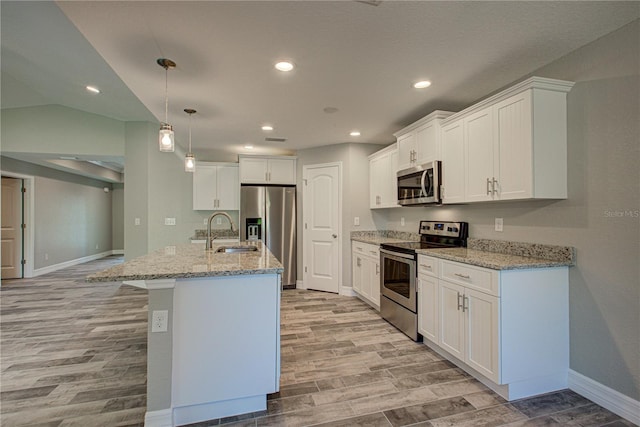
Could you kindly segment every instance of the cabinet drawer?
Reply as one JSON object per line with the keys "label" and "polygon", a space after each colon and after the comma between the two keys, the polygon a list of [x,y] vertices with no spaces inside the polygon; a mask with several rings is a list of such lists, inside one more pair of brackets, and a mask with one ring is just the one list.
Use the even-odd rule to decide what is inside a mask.
{"label": "cabinet drawer", "polygon": [[418,255],[418,275],[426,275],[436,277],[438,277],[438,268],[439,264],[438,259],[422,255]]}
{"label": "cabinet drawer", "polygon": [[378,259],[380,255],[379,250],[379,246],[356,241],[352,241],[352,251],[361,255],[370,257]]}
{"label": "cabinet drawer", "polygon": [[440,277],[445,280],[462,285],[466,287],[490,294],[495,296],[499,296],[498,272],[493,270],[447,261],[441,261],[441,273]]}

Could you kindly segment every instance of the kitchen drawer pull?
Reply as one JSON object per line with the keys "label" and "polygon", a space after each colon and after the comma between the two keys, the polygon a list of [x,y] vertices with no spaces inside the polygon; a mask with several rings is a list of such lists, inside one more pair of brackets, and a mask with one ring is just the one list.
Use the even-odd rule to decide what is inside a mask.
{"label": "kitchen drawer pull", "polygon": [[379,254],[375,251],[368,251],[373,255],[377,255]]}
{"label": "kitchen drawer pull", "polygon": [[458,273],[454,273],[455,276],[466,279],[470,279],[470,276],[468,275],[466,275]]}
{"label": "kitchen drawer pull", "polygon": [[432,270],[432,266],[431,265],[421,264],[420,263],[420,267],[427,268],[425,269]]}

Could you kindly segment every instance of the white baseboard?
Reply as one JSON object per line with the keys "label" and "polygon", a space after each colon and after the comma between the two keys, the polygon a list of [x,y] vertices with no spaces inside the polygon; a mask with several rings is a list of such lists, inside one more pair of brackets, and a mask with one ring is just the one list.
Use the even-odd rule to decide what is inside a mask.
{"label": "white baseboard", "polygon": [[49,266],[33,270],[33,277],[41,276],[42,275],[57,271],[61,269],[73,266],[106,257],[114,254],[114,251],[110,250],[104,252],[71,260]]}
{"label": "white baseboard", "polygon": [[172,409],[162,409],[164,410],[152,411],[146,411],[145,418],[144,427],[173,427],[173,413]]}
{"label": "white baseboard", "polygon": [[346,296],[356,296],[356,294],[352,287],[350,286],[341,286],[340,288],[339,295]]}
{"label": "white baseboard", "polygon": [[112,256],[113,255],[124,255],[124,249],[115,249],[111,251]]}
{"label": "white baseboard", "polygon": [[296,280],[296,289],[301,289],[306,290],[306,288],[304,284],[304,281],[300,280]]}
{"label": "white baseboard", "polygon": [[640,401],[631,398],[575,371],[569,369],[568,382],[569,388],[579,394],[591,400],[599,405],[624,418],[640,426]]}

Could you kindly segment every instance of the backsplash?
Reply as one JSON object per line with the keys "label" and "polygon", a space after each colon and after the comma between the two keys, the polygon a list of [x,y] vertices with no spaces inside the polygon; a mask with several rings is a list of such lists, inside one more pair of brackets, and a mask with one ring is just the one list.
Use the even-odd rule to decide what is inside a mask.
{"label": "backsplash", "polygon": [[[229,229],[211,229],[212,236],[216,238],[223,238],[230,239],[239,238],[239,231],[232,231]],[[207,235],[207,229],[195,229],[195,237],[199,239],[206,239]]]}
{"label": "backsplash", "polygon": [[389,230],[382,230],[380,231],[351,231],[351,239],[360,240],[360,239],[369,240],[373,240],[379,238],[387,238],[403,240],[408,241],[419,241],[421,236],[417,233]]}

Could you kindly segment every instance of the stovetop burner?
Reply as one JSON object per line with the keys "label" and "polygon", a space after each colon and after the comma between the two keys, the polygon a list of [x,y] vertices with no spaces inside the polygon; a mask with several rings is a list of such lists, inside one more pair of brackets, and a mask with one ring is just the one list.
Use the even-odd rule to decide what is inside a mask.
{"label": "stovetop burner", "polygon": [[416,249],[429,249],[459,247],[466,247],[466,241],[468,233],[468,224],[465,222],[451,222],[421,221],[419,231],[421,237],[421,241],[408,242],[386,243],[382,244],[380,248],[392,251],[408,254],[416,255]]}

